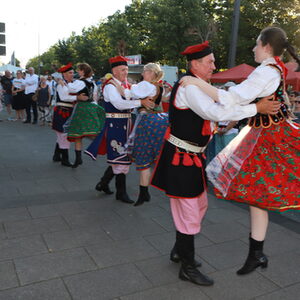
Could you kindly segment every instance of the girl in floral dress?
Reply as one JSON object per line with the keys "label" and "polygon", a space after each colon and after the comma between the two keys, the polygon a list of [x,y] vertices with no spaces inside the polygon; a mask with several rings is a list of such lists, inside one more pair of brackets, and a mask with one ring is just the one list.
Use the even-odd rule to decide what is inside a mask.
{"label": "girl in floral dress", "polygon": [[136,165],[136,170],[140,172],[140,182],[138,199],[134,205],[135,206],[141,205],[146,201],[150,201],[150,195],[148,190],[151,174],[151,168],[158,157],[166,130],[168,126],[168,114],[163,112],[161,105],[161,102],[163,91],[162,83],[160,81],[163,76],[163,72],[158,64],[154,63],[148,63],[144,68],[142,75],[144,80],[138,84],[132,86],[130,92],[133,98],[141,98],[151,97],[155,104],[154,110],[147,110],[143,108],[139,109],[139,112],[134,129],[129,138],[130,139],[133,135],[135,141],[131,140],[132,145],[129,145],[130,149],[130,154]]}
{"label": "girl in floral dress", "polygon": [[288,110],[289,102],[285,92],[285,81],[287,70],[279,57],[286,49],[295,60],[300,63],[294,49],[287,40],[286,33],[278,27],[268,27],[261,31],[254,48],[255,61],[261,63],[246,80],[237,86],[231,87],[229,91],[219,90],[198,79],[191,78],[185,79],[183,84],[195,84],[216,101],[224,105],[229,102],[247,104],[258,98],[272,95],[272,100],[281,102],[280,109],[276,115],[257,115],[251,118],[249,123],[231,143],[211,161],[206,170],[208,177],[215,187],[217,198],[246,203],[250,205],[251,232],[249,238],[249,252],[245,263],[242,268],[237,271],[238,275],[248,274],[258,267],[266,268],[269,262],[263,251],[263,247],[268,225],[268,210],[282,212],[288,210],[300,210],[300,147],[299,126],[291,120],[291,115]]}
{"label": "girl in floral dress", "polygon": [[[71,142],[75,142],[75,148],[76,158],[75,162],[72,167],[75,168],[82,163],[81,153],[82,149],[82,138],[87,137],[93,138],[97,136],[103,128],[105,119],[105,114],[104,109],[95,102],[94,95],[94,83],[90,79],[92,75],[92,69],[87,63],[82,63],[77,66],[78,70],[77,70],[80,77],[80,80],[84,83],[83,88],[78,94],[85,94],[90,98],[86,101],[78,101],[75,107],[71,117],[67,124],[65,129],[68,133],[68,140]],[[72,93],[72,90],[69,91]]]}

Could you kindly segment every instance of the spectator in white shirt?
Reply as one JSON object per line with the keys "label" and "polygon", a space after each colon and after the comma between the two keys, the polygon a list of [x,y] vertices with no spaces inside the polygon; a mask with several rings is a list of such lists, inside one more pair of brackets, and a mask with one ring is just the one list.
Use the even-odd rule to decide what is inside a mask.
{"label": "spectator in white shirt", "polygon": [[37,124],[38,117],[37,106],[37,102],[33,101],[32,97],[35,93],[38,87],[39,77],[35,74],[34,73],[34,68],[29,66],[28,70],[28,74],[26,74],[25,81],[25,87],[26,107],[26,121],[23,122],[26,123],[31,123],[31,109],[32,107],[33,115],[33,120],[32,124]]}

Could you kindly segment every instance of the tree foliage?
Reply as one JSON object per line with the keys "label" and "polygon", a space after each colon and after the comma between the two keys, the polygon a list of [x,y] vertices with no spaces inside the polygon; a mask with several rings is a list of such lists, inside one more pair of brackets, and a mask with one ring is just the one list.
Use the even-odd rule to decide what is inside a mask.
{"label": "tree foliage", "polygon": [[[32,58],[27,64],[37,67],[42,60],[43,64],[43,71],[51,70],[51,66],[65,64],[71,61],[74,63],[87,62],[93,67],[97,76],[109,71],[108,58],[115,55],[127,55],[142,54],[143,63],[154,61],[184,68],[186,60],[179,54],[186,46],[210,40],[213,47],[219,68],[226,68],[229,49],[234,0],[132,0],[131,4],[126,7],[124,12],[117,11],[105,20],[100,20],[98,25],[83,29],[80,35],[72,34],[69,38],[59,41],[39,57]],[[253,64],[252,48],[261,29],[271,25],[279,25],[287,32],[290,42],[300,49],[300,0],[259,0],[255,1],[247,0],[241,0],[238,42],[236,64],[244,63]]]}

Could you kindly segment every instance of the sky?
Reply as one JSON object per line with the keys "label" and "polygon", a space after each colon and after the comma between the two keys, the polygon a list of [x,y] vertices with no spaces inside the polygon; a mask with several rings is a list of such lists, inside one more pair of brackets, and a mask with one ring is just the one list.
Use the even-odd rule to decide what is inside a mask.
{"label": "sky", "polygon": [[81,33],[82,28],[98,24],[101,19],[104,19],[118,10],[124,11],[125,6],[130,4],[132,0],[88,0],[84,1],[68,0],[50,0],[46,1],[36,0],[15,0],[13,1],[1,1],[0,8],[0,23],[6,23],[6,56],[0,56],[0,65],[4,63],[9,63],[12,53],[15,52],[15,57],[21,61],[21,67],[25,67],[28,60],[33,57],[43,53],[60,39],[68,38],[73,31],[77,34]]}

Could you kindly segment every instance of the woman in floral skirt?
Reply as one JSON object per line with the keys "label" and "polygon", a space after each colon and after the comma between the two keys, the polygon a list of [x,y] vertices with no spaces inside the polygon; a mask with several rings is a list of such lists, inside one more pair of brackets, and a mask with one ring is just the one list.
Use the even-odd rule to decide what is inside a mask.
{"label": "woman in floral skirt", "polygon": [[[87,137],[93,138],[97,136],[103,128],[105,119],[105,113],[103,108],[97,104],[94,98],[94,82],[90,79],[93,73],[92,69],[87,63],[82,63],[77,65],[77,69],[80,79],[84,84],[83,89],[77,94],[85,94],[90,98],[86,101],[78,101],[75,107],[71,117],[67,124],[65,129],[68,133],[68,140],[71,142],[75,142],[75,148],[76,158],[75,162],[72,167],[75,168],[82,163],[81,153],[82,149],[82,138]],[[70,93],[72,94],[71,87],[69,83],[70,89]]]}
{"label": "woman in floral skirt", "polygon": [[161,105],[161,102],[163,91],[161,80],[163,76],[163,72],[158,64],[154,63],[148,63],[144,68],[142,75],[144,80],[138,84],[132,86],[130,91],[133,98],[140,98],[151,97],[155,104],[154,110],[147,110],[143,108],[139,109],[139,113],[137,117],[136,124],[129,138],[134,135],[134,144],[128,146],[132,148],[129,154],[130,154],[136,165],[136,170],[140,172],[140,182],[138,199],[134,205],[135,206],[141,205],[146,201],[150,201],[150,195],[148,190],[151,174],[151,168],[158,157],[162,146],[163,140],[168,124],[168,114],[163,112]]}

